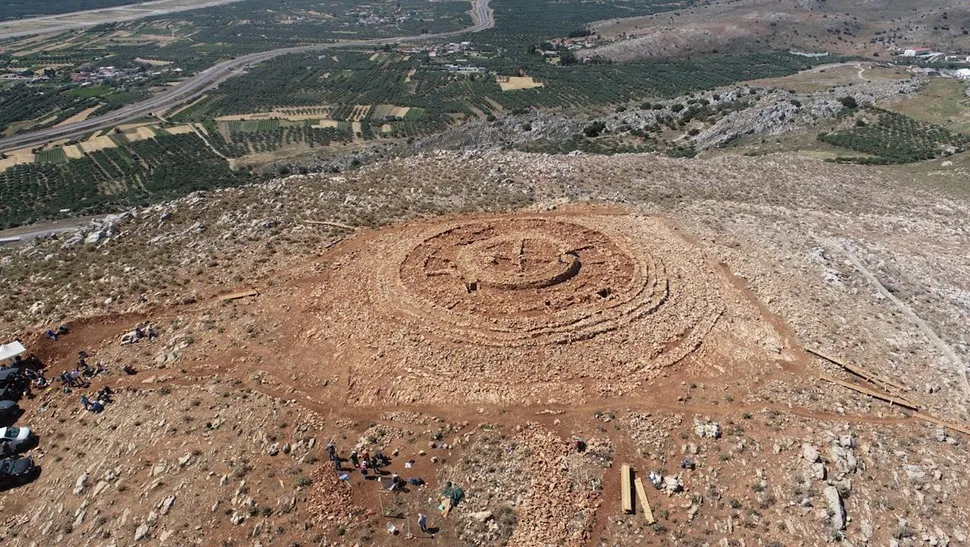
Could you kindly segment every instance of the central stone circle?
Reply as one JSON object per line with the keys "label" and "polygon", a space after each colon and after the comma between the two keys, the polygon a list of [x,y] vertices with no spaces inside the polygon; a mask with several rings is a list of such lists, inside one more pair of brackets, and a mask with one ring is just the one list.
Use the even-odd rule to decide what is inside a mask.
{"label": "central stone circle", "polygon": [[512,218],[461,223],[428,234],[401,259],[397,277],[418,306],[427,311],[428,317],[445,319],[445,325],[477,320],[486,329],[527,332],[542,325],[570,324],[623,302],[624,296],[633,297],[641,294],[655,268],[647,263],[640,263],[614,241],[598,231],[578,224],[540,218]]}
{"label": "central stone circle", "polygon": [[465,280],[467,290],[471,292],[483,287],[505,290],[540,289],[567,281],[578,273],[581,265],[577,251],[566,248],[563,241],[546,235],[529,232],[518,232],[498,236],[480,241],[464,247],[458,253],[457,266]]}

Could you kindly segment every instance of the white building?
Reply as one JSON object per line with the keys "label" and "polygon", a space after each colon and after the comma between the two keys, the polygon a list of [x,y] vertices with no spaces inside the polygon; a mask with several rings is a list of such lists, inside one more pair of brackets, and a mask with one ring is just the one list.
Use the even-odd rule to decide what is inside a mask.
{"label": "white building", "polygon": [[914,57],[926,55],[930,53],[930,49],[926,47],[918,47],[904,50],[903,55],[905,57]]}

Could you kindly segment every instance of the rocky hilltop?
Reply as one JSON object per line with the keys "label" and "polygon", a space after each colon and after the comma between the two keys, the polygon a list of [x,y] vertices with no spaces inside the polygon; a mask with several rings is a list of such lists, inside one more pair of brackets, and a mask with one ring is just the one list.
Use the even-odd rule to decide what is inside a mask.
{"label": "rocky hilltop", "polygon": [[[450,545],[813,545],[842,541],[857,545],[959,545],[967,541],[968,350],[962,327],[970,317],[967,206],[963,193],[886,168],[846,166],[784,155],[687,160],[647,154],[561,156],[487,149],[467,152],[436,152],[377,163],[341,174],[297,175],[258,185],[205,193],[97,220],[75,232],[0,250],[2,333],[23,340],[55,382],[20,402],[26,413],[17,420],[41,435],[30,454],[43,469],[36,481],[0,494],[0,537],[6,545],[399,545],[409,536]],[[621,510],[621,467],[626,463],[643,482],[654,522],[645,517],[637,492],[634,515]],[[89,364],[106,367],[67,392],[56,377],[74,366],[82,349]],[[100,412],[86,411],[78,401],[109,384],[115,393]],[[383,475],[360,474],[360,459],[381,451]],[[68,331],[53,341],[42,334],[59,324]],[[428,515],[428,533],[419,529],[418,514]],[[156,335],[135,336],[150,324]],[[455,506],[442,515],[443,498]]]}

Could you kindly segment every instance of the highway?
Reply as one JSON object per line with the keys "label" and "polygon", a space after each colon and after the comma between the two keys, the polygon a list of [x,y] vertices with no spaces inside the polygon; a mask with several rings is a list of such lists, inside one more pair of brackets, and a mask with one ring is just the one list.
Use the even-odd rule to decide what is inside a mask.
{"label": "highway", "polygon": [[224,61],[200,72],[177,86],[159,93],[144,101],[126,106],[102,116],[0,139],[0,152],[39,146],[54,140],[78,137],[87,133],[107,128],[152,114],[195,99],[228,78],[241,73],[242,69],[282,55],[351,47],[377,46],[405,41],[432,40],[485,30],[494,26],[494,13],[488,6],[489,0],[474,0],[472,11],[473,25],[461,30],[435,34],[342,42],[292,47],[255,53]]}
{"label": "highway", "polygon": [[6,39],[61,32],[108,23],[121,22],[205,8],[236,2],[242,0],[214,0],[187,4],[178,0],[153,0],[148,2],[58,14],[0,21],[0,39]]}

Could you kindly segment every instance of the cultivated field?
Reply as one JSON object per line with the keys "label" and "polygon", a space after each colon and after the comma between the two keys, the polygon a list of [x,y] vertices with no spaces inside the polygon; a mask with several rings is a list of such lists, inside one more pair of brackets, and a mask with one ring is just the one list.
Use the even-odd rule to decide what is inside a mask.
{"label": "cultivated field", "polygon": [[497,76],[496,80],[502,91],[510,91],[524,89],[531,89],[539,87],[543,87],[543,83],[534,81],[532,77],[524,76]]}

